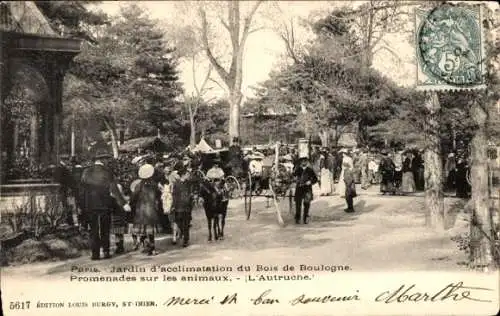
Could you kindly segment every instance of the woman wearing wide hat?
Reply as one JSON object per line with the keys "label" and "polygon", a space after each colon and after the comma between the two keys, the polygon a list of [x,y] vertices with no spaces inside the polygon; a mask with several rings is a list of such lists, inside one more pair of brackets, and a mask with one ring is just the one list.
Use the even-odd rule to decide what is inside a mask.
{"label": "woman wearing wide hat", "polygon": [[405,157],[403,161],[402,172],[403,172],[402,179],[402,190],[401,190],[403,194],[407,194],[414,193],[416,190],[415,182],[414,177],[412,170],[413,158],[413,154],[408,150],[404,153]]}
{"label": "woman wearing wide hat", "polygon": [[347,165],[352,169],[354,166],[354,161],[353,163],[352,155],[349,153],[347,149],[343,149],[338,153],[342,153],[342,167],[337,185],[337,191],[341,197],[345,197],[345,193],[346,189],[344,179],[344,175],[345,165]]}
{"label": "woman wearing wide hat", "polygon": [[130,201],[130,206],[135,213],[133,218],[134,228],[133,241],[135,249],[138,249],[140,245],[137,240],[137,235],[140,235],[140,241],[144,246],[144,250],[150,255],[156,254],[154,233],[156,225],[160,222],[159,216],[160,191],[157,184],[153,179],[155,168],[150,164],[145,164],[139,168],[138,174],[140,181],[135,184]]}

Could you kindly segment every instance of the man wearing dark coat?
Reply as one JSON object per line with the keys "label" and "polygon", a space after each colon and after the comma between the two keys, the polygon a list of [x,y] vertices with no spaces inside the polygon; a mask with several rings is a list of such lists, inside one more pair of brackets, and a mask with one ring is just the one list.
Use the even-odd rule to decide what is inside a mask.
{"label": "man wearing dark coat", "polygon": [[81,178],[82,190],[81,192],[84,211],[89,219],[91,231],[91,242],[92,260],[100,260],[100,249],[103,248],[104,256],[105,259],[110,258],[110,237],[111,213],[115,204],[113,198],[115,199],[117,204],[130,212],[130,207],[126,202],[118,187],[115,177],[109,168],[104,165],[103,161],[112,157],[104,153],[97,153],[94,164],[84,170]]}
{"label": "man wearing dark coat", "polygon": [[355,181],[353,171],[349,163],[345,163],[344,165],[343,163],[344,171],[343,180],[345,184],[345,197],[347,205],[345,212],[354,212],[353,202],[353,198],[357,196],[356,192]]}
{"label": "man wearing dark coat", "polygon": [[303,223],[306,224],[308,223],[310,204],[313,198],[312,186],[318,182],[318,179],[314,171],[307,160],[307,156],[301,156],[299,160],[299,164],[294,171],[294,175],[296,179],[295,201],[296,205],[296,209],[295,218],[296,224],[300,223],[302,205],[303,203]]}
{"label": "man wearing dark coat", "polygon": [[417,192],[418,191],[423,191],[425,188],[425,183],[423,175],[424,173],[424,163],[423,156],[424,152],[421,150],[422,151],[418,151],[414,152],[414,157],[415,155],[412,165],[412,170],[414,177]]}
{"label": "man wearing dark coat", "polygon": [[179,178],[174,182],[172,190],[172,207],[175,214],[175,220],[180,230],[183,241],[183,247],[187,247],[189,244],[190,234],[189,230],[190,230],[191,213],[194,205],[193,192],[193,183],[192,178],[185,165],[181,163],[178,163],[175,168],[178,172]]}
{"label": "man wearing dark coat", "polygon": [[459,151],[456,166],[457,171],[455,176],[456,178],[456,196],[459,198],[469,198],[469,193],[468,187],[469,185],[467,179],[467,175],[469,168],[468,162],[465,153]]}

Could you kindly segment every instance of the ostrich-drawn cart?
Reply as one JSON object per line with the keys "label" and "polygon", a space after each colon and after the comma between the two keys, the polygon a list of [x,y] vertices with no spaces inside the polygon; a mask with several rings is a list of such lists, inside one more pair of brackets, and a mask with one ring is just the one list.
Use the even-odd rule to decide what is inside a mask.
{"label": "ostrich-drawn cart", "polygon": [[[260,160],[252,168],[252,161],[248,162],[247,175],[244,187],[244,195],[245,212],[248,220],[251,215],[253,200],[258,197],[265,197],[268,208],[271,199],[275,208],[277,218],[280,225],[284,225],[284,221],[282,215],[280,205],[280,201],[288,201],[289,212],[292,213],[294,208],[294,190],[293,163],[290,156],[280,157],[279,143],[275,145],[275,155],[261,158],[253,156],[249,159]],[[299,141],[299,151],[301,143]]]}

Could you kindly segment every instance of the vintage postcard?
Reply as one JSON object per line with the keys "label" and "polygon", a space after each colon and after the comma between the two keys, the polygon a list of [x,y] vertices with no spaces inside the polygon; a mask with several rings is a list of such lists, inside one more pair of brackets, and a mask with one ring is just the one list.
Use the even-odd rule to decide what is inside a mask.
{"label": "vintage postcard", "polygon": [[0,1],[0,150],[0,222],[1,306],[3,315],[467,315],[497,315],[499,311],[500,221],[500,7],[496,2],[424,1]]}

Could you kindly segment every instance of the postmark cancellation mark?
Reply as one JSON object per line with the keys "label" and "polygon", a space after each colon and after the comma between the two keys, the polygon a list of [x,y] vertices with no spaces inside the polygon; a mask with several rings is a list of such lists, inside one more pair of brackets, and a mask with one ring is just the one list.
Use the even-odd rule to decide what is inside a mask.
{"label": "postmark cancellation mark", "polygon": [[484,38],[483,34],[481,5],[467,6],[445,4],[438,7],[426,10],[420,8],[415,11],[415,31],[417,66],[417,89],[424,90],[457,90],[485,88]]}

